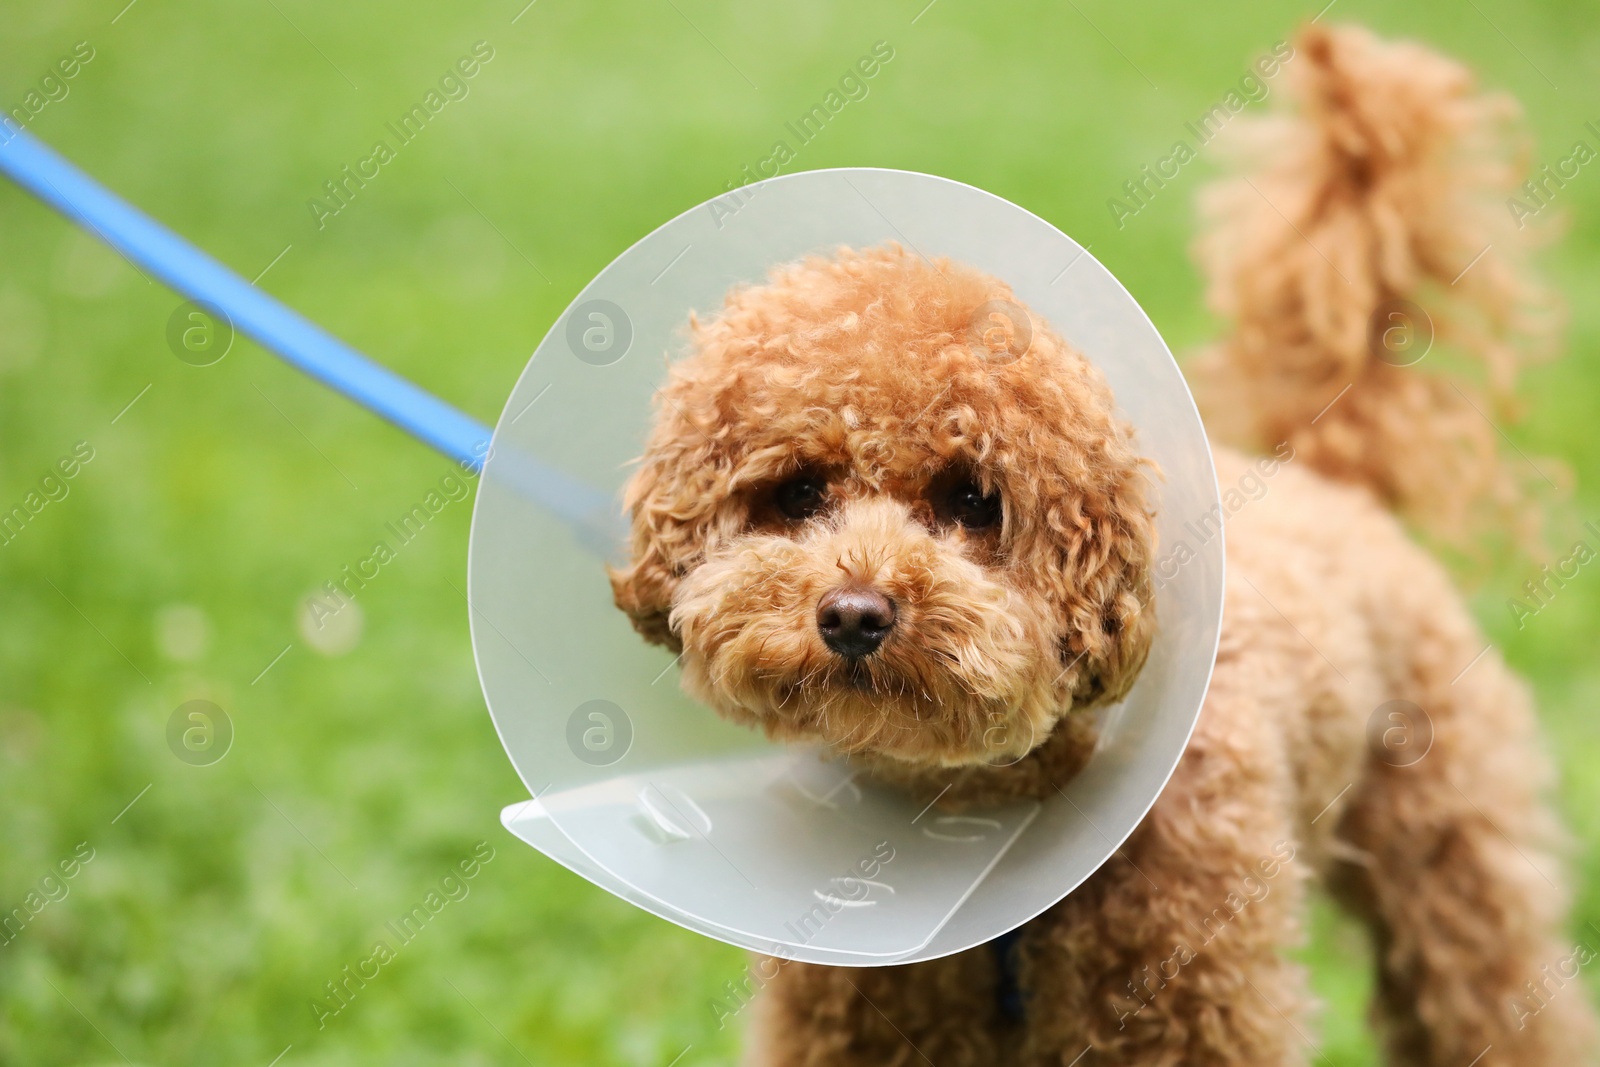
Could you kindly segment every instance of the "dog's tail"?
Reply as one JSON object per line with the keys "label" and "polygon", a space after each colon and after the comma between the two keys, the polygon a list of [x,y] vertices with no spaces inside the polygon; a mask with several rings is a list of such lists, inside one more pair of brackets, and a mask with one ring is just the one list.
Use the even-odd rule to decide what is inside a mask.
{"label": "dog's tail", "polygon": [[1196,361],[1192,374],[1214,436],[1268,450],[1287,440],[1299,461],[1337,479],[1365,484],[1390,506],[1438,533],[1461,533],[1485,518],[1516,516],[1524,544],[1535,536],[1537,509],[1529,506],[1530,481],[1545,476],[1502,455],[1497,424],[1505,418],[1518,368],[1550,326],[1550,304],[1522,269],[1528,234],[1511,208],[1520,174],[1514,124],[1520,110],[1507,97],[1479,94],[1467,69],[1416,44],[1383,42],[1364,30],[1311,26],[1301,33],[1285,70],[1296,105],[1293,117],[1260,120],[1242,132],[1240,173],[1207,189],[1201,202],[1206,224],[1196,250],[1208,277],[1208,303],[1232,325],[1226,337]]}

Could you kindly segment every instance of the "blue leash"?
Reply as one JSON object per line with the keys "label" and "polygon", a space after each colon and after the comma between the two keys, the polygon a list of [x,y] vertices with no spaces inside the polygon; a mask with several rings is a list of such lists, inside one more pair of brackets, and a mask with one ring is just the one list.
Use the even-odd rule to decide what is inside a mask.
{"label": "blue leash", "polygon": [[[241,330],[281,358],[473,471],[481,471],[492,440],[491,429],[361,354],[262,291],[110,192],[28,133],[0,118],[0,170],[33,194],[190,299],[212,306]],[[541,508],[572,527],[584,543],[603,554],[617,543],[620,524],[612,498],[559,470],[519,453],[498,457],[507,481]]]}
{"label": "blue leash", "polygon": [[252,285],[104,188],[28,133],[0,126],[0,169],[20,185],[179,292],[217,308],[241,330],[290,363],[459,462],[479,470],[492,433],[489,428],[362,355]]}

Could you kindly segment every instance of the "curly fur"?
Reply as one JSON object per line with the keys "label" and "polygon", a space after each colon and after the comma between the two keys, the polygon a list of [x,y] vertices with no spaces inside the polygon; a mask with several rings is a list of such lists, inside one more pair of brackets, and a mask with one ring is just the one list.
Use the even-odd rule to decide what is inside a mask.
{"label": "curly fur", "polygon": [[[1253,183],[1218,192],[1204,251],[1214,302],[1234,323],[1204,373],[1244,433],[1292,458],[1263,497],[1229,519],[1225,623],[1213,679],[1195,735],[1170,784],[1122,850],[1075,893],[1024,927],[1012,950],[1024,1008],[1020,1023],[1001,1010],[998,957],[986,947],[911,966],[859,970],[787,963],[766,986],[751,1033],[751,1063],[769,1065],[1279,1065],[1311,1062],[1312,1007],[1303,969],[1284,952],[1300,939],[1306,883],[1315,875],[1370,928],[1378,977],[1374,1019],[1394,1064],[1439,1067],[1590,1063],[1597,1031],[1580,989],[1530,994],[1564,956],[1560,830],[1540,799],[1550,780],[1527,693],[1486,643],[1441,565],[1409,539],[1394,511],[1457,521],[1484,499],[1508,504],[1516,494],[1464,387],[1383,361],[1368,343],[1368,318],[1390,298],[1419,299],[1456,275],[1488,238],[1476,200],[1506,173],[1480,150],[1483,131],[1507,106],[1475,95],[1464,70],[1416,46],[1383,44],[1361,30],[1310,28],[1297,41],[1300,112]],[[633,560],[612,574],[616,600],[646,638],[682,651],[686,688],[722,714],[781,738],[818,742],[916,791],[952,788],[941,804],[1048,793],[1080,767],[1094,744],[1087,707],[1122,695],[1142,665],[1152,631],[1147,468],[1094,368],[1029,312],[991,318],[992,301],[1016,301],[999,280],[891,247],[809,260],[732,294],[661,388],[656,425],[629,491]],[[1490,390],[1508,389],[1515,361],[1508,341],[1529,288],[1513,271],[1514,249],[1499,242],[1457,285],[1466,309],[1436,316],[1441,333],[1487,368]],[[817,637],[817,599],[845,580],[879,587],[902,613],[883,647],[852,669]],[[932,500],[953,471],[1002,496],[1003,523],[987,533],[944,522]],[[801,470],[828,482],[826,508],[790,521],[771,511],[772,487]],[[1422,708],[1426,753],[1396,759],[1381,708],[1398,699]],[[1252,470],[1245,454],[1217,449],[1219,478],[1232,485]]]}
{"label": "curly fur", "polygon": [[[1288,72],[1302,117],[1260,121],[1238,129],[1243,173],[1208,190],[1201,203],[1206,225],[1196,249],[1209,274],[1208,303],[1235,324],[1231,334],[1193,366],[1191,375],[1214,435],[1254,449],[1288,440],[1302,462],[1336,479],[1366,485],[1390,506],[1457,544],[1488,528],[1510,529],[1525,546],[1538,532],[1523,465],[1504,462],[1490,417],[1508,407],[1520,363],[1540,349],[1551,325],[1551,300],[1523,269],[1529,241],[1514,228],[1503,201],[1521,183],[1515,102],[1503,95],[1478,93],[1468,69],[1413,42],[1382,42],[1363,30],[1306,32]],[[1442,359],[1471,374],[1424,373]],[[1375,359],[1387,333],[1404,350]],[[1411,366],[1431,342],[1433,360]]]}
{"label": "curly fur", "polygon": [[[931,262],[895,246],[808,260],[776,271],[768,283],[735,291],[715,319],[693,323],[693,352],[673,366],[658,396],[657,423],[624,499],[633,517],[633,561],[613,576],[616,599],[645,637],[681,650],[687,691],[735,721],[757,724],[774,738],[820,740],[838,753],[957,765],[1014,759],[1046,737],[1063,713],[1121,696],[1143,663],[1153,626],[1148,579],[1152,537],[1141,461],[1096,369],[1035,318],[1023,327],[980,314],[996,300],[1018,307],[1006,285],[957,263]],[[816,632],[816,601],[846,576],[877,584],[897,603],[901,620],[880,651],[852,669],[830,653]],[[965,470],[1003,499],[1005,541],[998,543],[936,520],[928,498],[930,485]],[[763,521],[763,499],[782,478],[811,469],[830,479],[827,514],[794,530]]]}

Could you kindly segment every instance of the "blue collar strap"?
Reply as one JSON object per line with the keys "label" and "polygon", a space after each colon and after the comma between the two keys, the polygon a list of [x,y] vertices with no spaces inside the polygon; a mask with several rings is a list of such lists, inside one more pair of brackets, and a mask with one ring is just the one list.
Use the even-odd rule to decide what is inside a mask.
{"label": "blue collar strap", "polygon": [[1019,961],[1015,949],[1023,934],[1025,927],[1018,927],[992,940],[988,944],[995,958],[996,972],[996,999],[1001,1016],[1009,1022],[1018,1023],[1025,1018],[1025,996],[1019,982]]}

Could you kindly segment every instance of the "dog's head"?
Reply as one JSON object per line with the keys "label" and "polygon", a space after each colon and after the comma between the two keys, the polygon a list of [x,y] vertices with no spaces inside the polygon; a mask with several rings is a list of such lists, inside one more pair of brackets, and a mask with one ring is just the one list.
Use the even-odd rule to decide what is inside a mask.
{"label": "dog's head", "polygon": [[924,766],[1011,762],[1044,740],[1062,714],[1122,696],[1145,659],[1153,625],[1147,574],[1153,550],[1144,468],[1099,373],[993,278],[949,261],[930,262],[893,246],[782,267],[765,285],[734,290],[715,319],[692,323],[693,351],[674,365],[657,395],[656,423],[625,497],[632,521],[631,564],[611,573],[616,602],[645,637],[682,653],[683,686],[728,719],[761,726],[771,738],[820,741],[839,754],[871,754]]}

